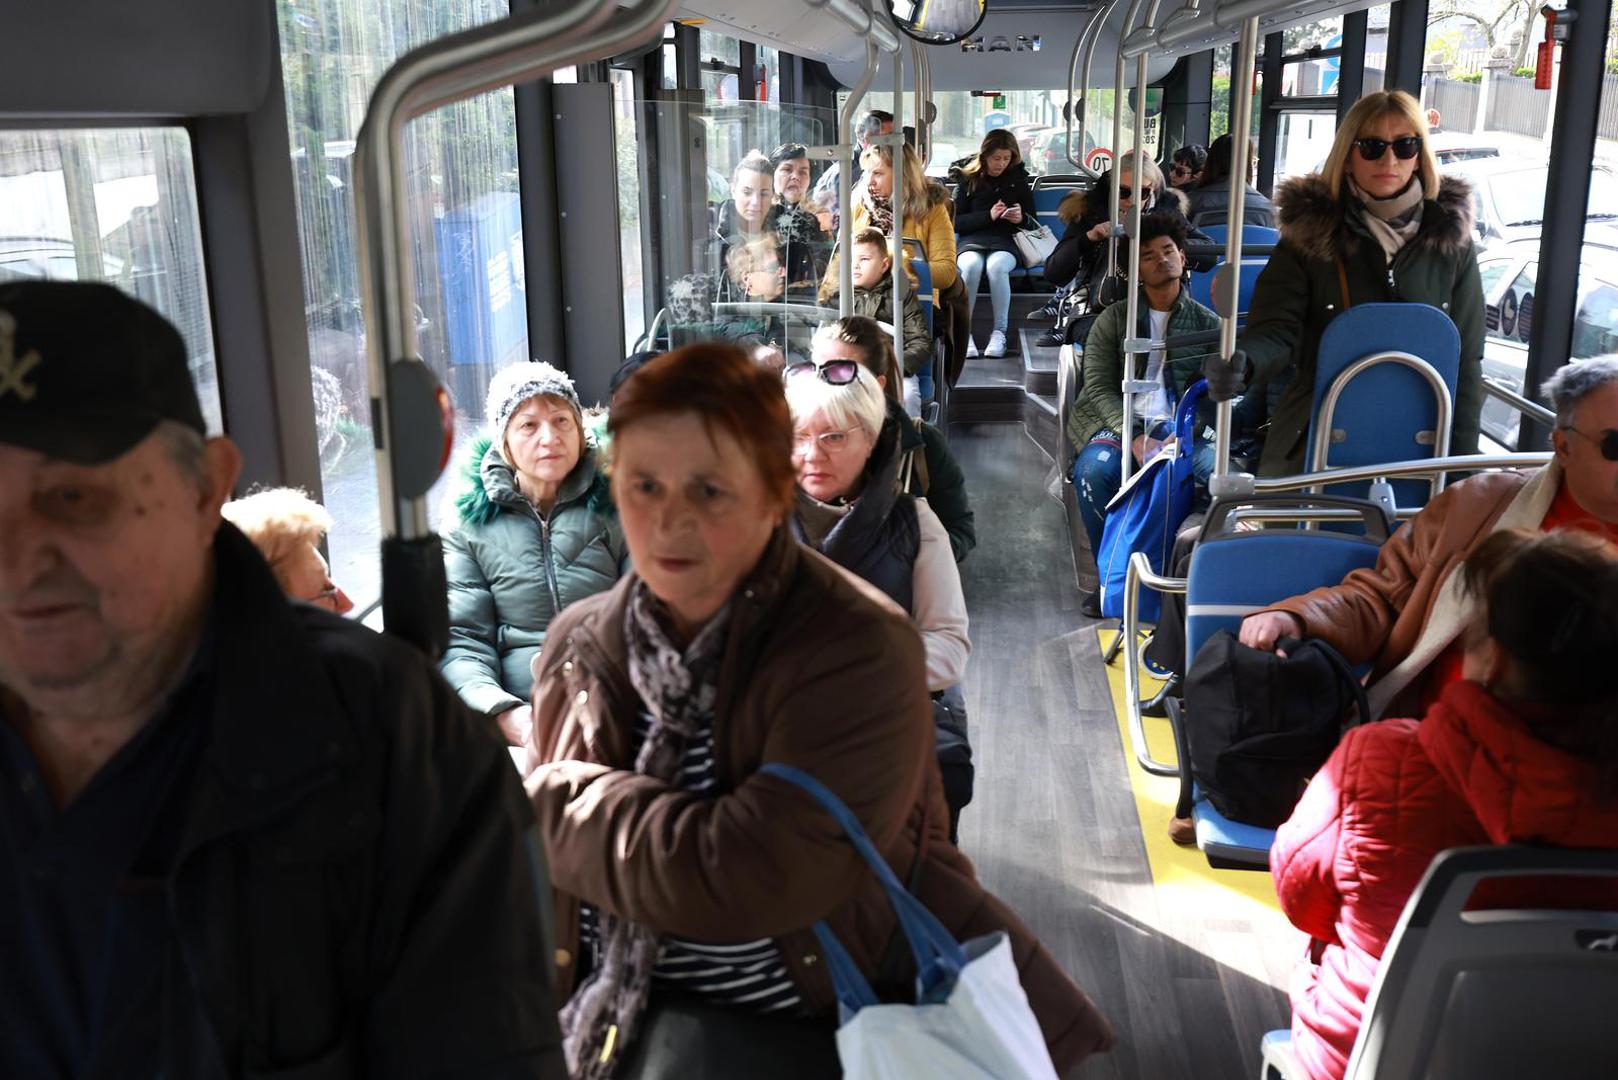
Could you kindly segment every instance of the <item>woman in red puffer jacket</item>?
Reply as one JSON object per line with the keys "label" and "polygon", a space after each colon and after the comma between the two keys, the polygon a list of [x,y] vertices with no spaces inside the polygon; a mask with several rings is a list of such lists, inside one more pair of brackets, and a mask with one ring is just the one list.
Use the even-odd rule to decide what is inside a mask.
{"label": "woman in red puffer jacket", "polygon": [[[1480,546],[1463,566],[1464,586],[1483,602],[1486,614],[1467,636],[1465,680],[1450,685],[1423,720],[1390,720],[1358,727],[1347,734],[1278,832],[1270,865],[1283,911],[1313,939],[1291,987],[1294,1053],[1312,1079],[1342,1078],[1378,965],[1406,902],[1436,853],[1457,846],[1524,842],[1583,848],[1618,848],[1618,684],[1605,675],[1618,651],[1618,548],[1590,534],[1497,532]],[[1618,907],[1618,897],[1603,896],[1599,906]],[[1528,900],[1520,889],[1504,899]],[[1557,906],[1570,906],[1564,889]]]}

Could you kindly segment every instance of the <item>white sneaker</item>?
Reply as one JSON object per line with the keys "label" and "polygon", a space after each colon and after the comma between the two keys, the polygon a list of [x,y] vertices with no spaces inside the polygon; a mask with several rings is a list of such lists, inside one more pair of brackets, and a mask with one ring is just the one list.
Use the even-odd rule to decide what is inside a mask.
{"label": "white sneaker", "polygon": [[978,357],[980,355],[974,340],[969,337],[965,356],[969,359]]}
{"label": "white sneaker", "polygon": [[1007,348],[1006,341],[1006,334],[1002,331],[997,330],[992,332],[990,339],[984,351],[984,356],[991,358],[1000,358],[1005,356]]}

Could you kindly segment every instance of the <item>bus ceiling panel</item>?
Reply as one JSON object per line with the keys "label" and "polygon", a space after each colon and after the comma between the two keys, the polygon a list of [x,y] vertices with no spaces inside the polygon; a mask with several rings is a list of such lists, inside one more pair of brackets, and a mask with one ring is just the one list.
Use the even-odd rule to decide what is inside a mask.
{"label": "bus ceiling panel", "polygon": [[[884,53],[897,49],[900,37],[882,18],[868,24],[865,5],[854,0],[682,0],[677,18],[698,22],[706,29],[826,63],[852,62],[857,69],[863,69],[865,39],[868,32]],[[861,26],[870,26],[871,30],[862,33]]]}
{"label": "bus ceiling panel", "polygon": [[[125,0],[76,0],[72,3],[19,4],[19,14],[7,20],[5,62],[0,65],[0,116],[36,118],[168,118],[247,113],[254,110],[271,90],[271,74],[279,58],[273,6],[269,1],[221,3],[217,0],[166,0],[161,4],[133,4]],[[185,78],[172,77],[177,58],[183,58]]]}
{"label": "bus ceiling panel", "polygon": [[1279,31],[1288,27],[1369,9],[1384,0],[1227,0],[1221,4],[1205,0],[1198,9],[1188,4],[1161,17],[1154,34],[1134,34],[1125,42],[1124,55],[1131,58],[1145,51],[1149,56],[1176,58],[1231,44],[1238,39],[1243,19],[1258,16],[1260,35]]}
{"label": "bus ceiling panel", "polygon": [[[1077,11],[1053,19],[1049,10],[1002,10],[992,4],[980,29],[960,45],[927,47],[933,91],[1006,90],[1059,90],[1066,91],[1074,41],[1086,24],[1086,16]],[[1098,85],[1110,87],[1114,73],[1118,34],[1128,3],[1119,4],[1097,40],[1092,78]],[[1148,84],[1154,84],[1167,76],[1175,64],[1174,58],[1153,54],[1148,57]],[[863,70],[863,62],[829,64],[831,75],[846,87],[854,84]],[[885,59],[873,85],[880,88],[892,84]],[[1126,73],[1126,86],[1133,86],[1135,65],[1129,64]],[[1039,49],[1031,47],[1037,37]]]}

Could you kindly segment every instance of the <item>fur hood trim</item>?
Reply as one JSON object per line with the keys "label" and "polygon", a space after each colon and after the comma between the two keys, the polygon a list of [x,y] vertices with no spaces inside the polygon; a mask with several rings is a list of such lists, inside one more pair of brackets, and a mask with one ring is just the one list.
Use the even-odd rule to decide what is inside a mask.
{"label": "fur hood trim", "polygon": [[[1099,184],[1088,191],[1075,191],[1066,196],[1059,205],[1057,213],[1062,222],[1069,225],[1087,218],[1098,221],[1108,216],[1107,209],[1110,202],[1110,185]],[[1189,217],[1190,205],[1189,197],[1182,191],[1172,188],[1166,188],[1159,191],[1152,212],[1174,210],[1184,217]]]}
{"label": "fur hood trim", "polygon": [[[1324,177],[1316,173],[1284,181],[1276,191],[1277,220],[1282,239],[1313,261],[1334,262],[1339,256],[1357,251],[1361,243],[1374,243],[1357,220],[1360,202],[1351,195],[1333,200]],[[1456,176],[1443,176],[1436,198],[1425,201],[1421,228],[1410,243],[1445,258],[1457,258],[1465,252],[1472,241],[1473,213],[1470,183]]]}
{"label": "fur hood trim", "polygon": [[[503,459],[488,436],[484,434],[475,440],[462,469],[462,489],[453,502],[462,525],[481,526],[490,523],[504,510],[523,506],[523,498],[517,489],[514,471]],[[579,463],[563,483],[557,504],[558,509],[566,504],[581,501],[593,512],[615,514],[607,478],[596,466],[596,449],[593,440],[587,438]]]}

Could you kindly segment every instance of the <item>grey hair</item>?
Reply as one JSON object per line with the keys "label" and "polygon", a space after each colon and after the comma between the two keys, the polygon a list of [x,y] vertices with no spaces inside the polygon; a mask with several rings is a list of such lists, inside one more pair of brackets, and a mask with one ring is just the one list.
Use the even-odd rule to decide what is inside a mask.
{"label": "grey hair", "polygon": [[204,482],[206,469],[206,444],[204,436],[186,424],[170,420],[161,420],[155,430],[171,459],[187,481],[201,486]]}
{"label": "grey hair", "polygon": [[1580,402],[1591,393],[1610,383],[1618,382],[1618,353],[1571,361],[1557,370],[1542,385],[1542,393],[1549,402],[1556,415],[1556,423],[1559,428],[1572,427],[1573,414]]}

